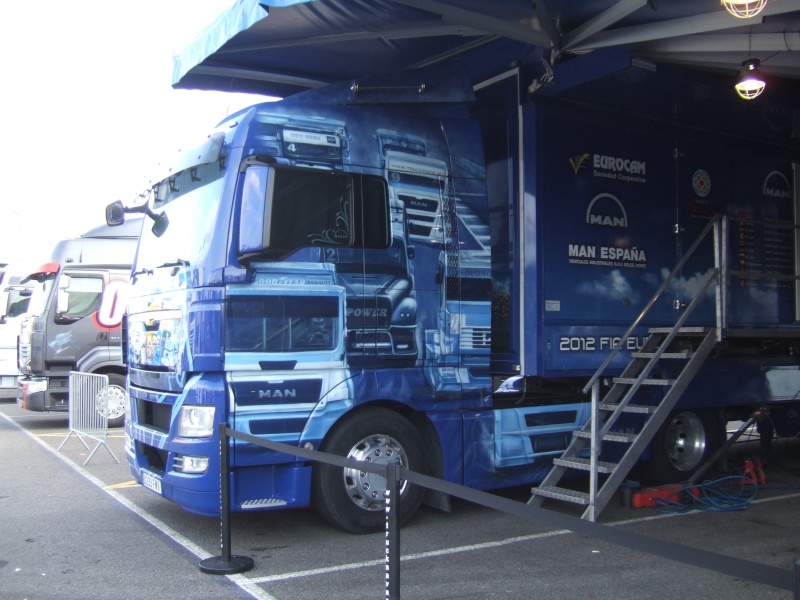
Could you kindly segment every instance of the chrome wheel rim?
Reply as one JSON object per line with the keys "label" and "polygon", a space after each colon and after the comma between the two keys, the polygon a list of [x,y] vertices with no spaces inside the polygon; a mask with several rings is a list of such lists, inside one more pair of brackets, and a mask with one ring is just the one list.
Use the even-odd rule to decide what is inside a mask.
{"label": "chrome wheel rim", "polygon": [[96,397],[96,405],[97,411],[108,419],[113,419],[124,415],[125,411],[126,397],[126,393],[124,389],[115,385],[111,385],[99,391]]}
{"label": "chrome wheel rim", "polygon": [[[378,511],[384,508],[384,495],[386,488],[386,480],[384,476],[366,471],[349,468],[344,468],[343,473],[343,478],[346,491],[352,502],[362,509],[369,511]],[[346,457],[379,465],[393,463],[403,466],[408,466],[407,454],[400,443],[389,435],[375,434],[364,438],[353,446]],[[407,485],[407,481],[400,481],[399,492],[401,496]]]}
{"label": "chrome wheel rim", "polygon": [[707,440],[704,424],[698,415],[692,412],[682,412],[675,415],[669,423],[666,434],[667,452],[670,461],[677,470],[684,471],[690,471],[699,465],[705,453]]}

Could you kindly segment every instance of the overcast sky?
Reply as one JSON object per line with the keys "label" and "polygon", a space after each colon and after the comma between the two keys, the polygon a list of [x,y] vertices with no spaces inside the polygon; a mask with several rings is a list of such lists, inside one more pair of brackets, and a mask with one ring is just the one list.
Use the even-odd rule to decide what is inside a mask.
{"label": "overcast sky", "polygon": [[258,97],[171,89],[172,57],[236,0],[136,0],[127,3],[114,0],[41,0],[0,3],[0,104],[3,116],[0,167],[4,179],[0,199],[0,262],[36,262],[48,254],[57,240],[78,235],[104,221],[104,206],[117,198],[129,203],[144,187],[149,169],[166,155],[197,139],[229,113],[263,99]]}

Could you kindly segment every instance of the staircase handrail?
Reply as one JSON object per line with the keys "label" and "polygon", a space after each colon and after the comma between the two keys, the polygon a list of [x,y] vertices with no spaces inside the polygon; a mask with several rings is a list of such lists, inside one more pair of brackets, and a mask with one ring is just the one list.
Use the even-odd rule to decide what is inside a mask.
{"label": "staircase handrail", "polygon": [[[594,384],[601,376],[613,359],[626,344],[628,339],[657,301],[682,269],[685,264],[708,234],[713,229],[723,220],[724,216],[718,212],[708,223],[668,276],[625,333],[619,340],[604,361],[598,368],[583,389],[583,393],[588,393]],[[720,265],[719,257],[715,255],[715,264]]]}

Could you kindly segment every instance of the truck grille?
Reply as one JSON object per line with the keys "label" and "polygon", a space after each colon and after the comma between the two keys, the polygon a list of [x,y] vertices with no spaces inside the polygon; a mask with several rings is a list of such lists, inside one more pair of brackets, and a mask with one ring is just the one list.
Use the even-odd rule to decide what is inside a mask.
{"label": "truck grille", "polygon": [[21,370],[28,373],[31,372],[29,368],[31,355],[30,344],[24,344],[20,343],[18,350],[18,365]]}
{"label": "truck grille", "polygon": [[461,329],[460,342],[460,347],[462,350],[491,349],[491,330],[487,327],[465,327]]}
{"label": "truck grille", "polygon": [[137,442],[136,444],[139,455],[145,460],[140,462],[140,466],[145,467],[160,476],[164,475],[168,458],[168,454],[165,450],[161,450],[142,442]]}
{"label": "truck grille", "polygon": [[140,399],[136,399],[136,415],[138,424],[151,429],[164,433],[168,433],[170,426],[170,419],[173,406],[169,404],[156,403]]}

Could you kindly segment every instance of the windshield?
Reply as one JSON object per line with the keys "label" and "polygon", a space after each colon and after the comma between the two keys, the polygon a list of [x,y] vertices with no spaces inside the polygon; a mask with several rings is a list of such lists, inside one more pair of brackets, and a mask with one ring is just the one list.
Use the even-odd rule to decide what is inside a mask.
{"label": "windshield", "polygon": [[39,282],[35,281],[31,282],[32,288],[32,294],[29,300],[27,313],[38,316],[45,312],[48,300],[53,287],[53,283],[55,279],[55,274],[51,274],[49,277]]}
{"label": "windshield", "polygon": [[339,310],[338,299],[334,297],[315,296],[309,297],[276,295],[272,296],[238,298],[229,300],[226,316],[226,350],[233,352],[264,352],[279,353],[316,350],[334,350],[338,344],[339,334],[338,324]]}
{"label": "windshield", "polygon": [[161,182],[155,189],[151,206],[155,213],[166,212],[170,223],[163,235],[156,237],[146,223],[143,229],[140,240],[136,269],[153,269],[162,265],[180,259],[192,265],[197,264],[204,256],[216,223],[219,202],[222,194],[224,169],[218,160],[211,163],[186,170]]}
{"label": "windshield", "polygon": [[23,296],[21,290],[15,289],[10,289],[8,293],[8,300],[4,314],[9,317],[16,317],[26,313],[30,302],[30,294]]}

